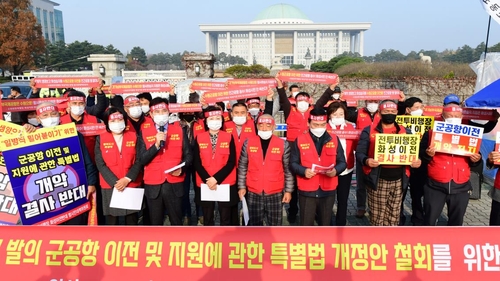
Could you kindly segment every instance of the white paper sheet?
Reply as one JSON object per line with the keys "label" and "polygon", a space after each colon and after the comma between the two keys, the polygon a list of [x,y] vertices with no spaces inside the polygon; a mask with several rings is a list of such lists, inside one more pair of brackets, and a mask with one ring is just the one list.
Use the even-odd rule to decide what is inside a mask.
{"label": "white paper sheet", "polygon": [[243,215],[245,226],[248,225],[249,217],[249,212],[247,203],[245,197],[243,197],[241,201],[242,203],[242,207]]}
{"label": "white paper sheet", "polygon": [[141,210],[142,206],[142,202],[144,197],[144,188],[129,188],[127,187],[121,192],[114,188],[113,189],[112,197],[111,198],[110,207],[114,208],[132,210]]}
{"label": "white paper sheet", "polygon": [[174,171],[180,168],[185,166],[185,162],[182,162],[182,163],[176,166],[164,171],[165,174],[166,172],[166,174]]}
{"label": "white paper sheet", "polygon": [[227,184],[217,185],[217,189],[215,190],[210,190],[207,184],[201,184],[201,200],[204,201],[228,202],[230,201],[230,188],[229,184]]}

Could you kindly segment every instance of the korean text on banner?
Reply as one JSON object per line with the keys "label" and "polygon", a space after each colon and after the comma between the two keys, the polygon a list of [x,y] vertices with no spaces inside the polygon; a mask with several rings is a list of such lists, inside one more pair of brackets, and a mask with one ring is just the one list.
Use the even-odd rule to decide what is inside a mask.
{"label": "korean text on banner", "polygon": [[459,124],[453,124],[437,121],[435,120],[431,137],[431,145],[435,147],[436,152],[467,156],[472,154],[479,153],[484,129],[474,126]]}
{"label": "korean text on banner", "polygon": [[500,24],[500,0],[479,0],[479,2],[481,2],[484,9],[496,22]]}
{"label": "korean text on banner", "polygon": [[383,165],[410,165],[414,161],[418,160],[420,138],[418,135],[402,134],[376,134],[375,148],[374,153],[374,159]]}
{"label": "korean text on banner", "polygon": [[487,109],[467,108],[463,108],[463,119],[474,120],[488,120],[493,121],[498,119],[498,117],[495,109]]}
{"label": "korean text on banner", "polygon": [[257,86],[250,88],[240,88],[232,90],[223,91],[217,92],[207,92],[203,94],[203,97],[206,103],[211,103],[219,102],[223,101],[234,100],[250,98],[258,96],[264,96],[268,95],[269,86]]}
{"label": "korean text on banner", "polygon": [[433,116],[414,116],[404,115],[401,115],[397,116],[396,121],[398,124],[403,126],[411,130],[412,134],[418,134],[422,139],[423,134],[428,131],[432,129],[434,118]]}
{"label": "korean text on banner", "polygon": [[31,111],[35,111],[38,105],[44,102],[51,102],[56,103],[59,109],[63,109],[67,107],[67,98],[41,98],[37,99],[28,99],[6,100],[2,101],[2,112],[14,112]]}
{"label": "korean text on banner", "polygon": [[91,88],[99,86],[101,79],[97,77],[47,77],[43,78],[34,78],[35,83],[37,88]]}
{"label": "korean text on banner", "polygon": [[398,90],[371,89],[370,89],[357,89],[353,90],[343,90],[342,92],[344,99],[349,100],[380,100],[391,99],[396,100],[400,98],[400,91]]}
{"label": "korean text on banner", "polygon": [[341,139],[343,139],[358,140],[361,134],[362,130],[329,130],[328,132],[331,134],[335,135]]}
{"label": "korean text on banner", "polygon": [[221,82],[201,81],[203,80],[197,81],[196,80],[191,83],[190,88],[193,90],[212,91],[225,90],[226,88],[226,82]]}
{"label": "korean text on banner", "polygon": [[144,92],[171,92],[171,85],[167,82],[142,82],[140,83],[116,83],[111,85],[110,89],[111,93],[116,94],[132,94]]}
{"label": "korean text on banner", "polygon": [[339,84],[339,78],[337,74],[331,73],[324,73],[314,72],[300,71],[280,70],[277,75],[278,79],[283,81],[294,82],[304,82],[326,84]]}
{"label": "korean text on banner", "polygon": [[5,164],[3,155],[0,152],[0,225],[14,225],[18,223],[19,217],[18,207],[16,203],[15,198]]}
{"label": "korean text on banner", "polygon": [[247,87],[245,88],[252,87],[267,86],[273,88],[277,86],[277,82],[276,79],[272,78],[269,78],[265,79],[232,79],[227,81],[226,83],[229,90],[241,88]]}
{"label": "korean text on banner", "polygon": [[417,228],[401,227],[388,229],[384,227],[303,227],[298,231],[292,227],[153,227],[146,229],[142,227],[118,226],[90,226],[84,227],[68,226],[58,231],[50,227],[29,226],[23,227],[2,226],[1,233],[0,254],[3,258],[0,267],[4,280],[49,280],[61,276],[68,280],[164,280],[168,271],[168,280],[330,280],[339,280],[497,280],[500,269],[499,244],[495,238],[498,234],[498,227],[437,227]]}
{"label": "korean text on banner", "polygon": [[202,110],[202,105],[199,103],[185,103],[181,104],[175,103],[169,103],[168,107],[170,112],[170,113],[189,112],[201,112]]}
{"label": "korean text on banner", "polygon": [[24,127],[21,126],[13,123],[2,120],[0,120],[0,139],[9,138],[16,136],[20,136],[21,134],[25,132]]}
{"label": "korean text on banner", "polygon": [[60,224],[89,210],[91,206],[86,197],[88,188],[84,161],[75,124],[71,123],[50,128],[40,129],[33,133],[14,138],[0,140],[0,145],[4,155],[7,168],[18,207],[22,223],[26,225],[49,225]]}

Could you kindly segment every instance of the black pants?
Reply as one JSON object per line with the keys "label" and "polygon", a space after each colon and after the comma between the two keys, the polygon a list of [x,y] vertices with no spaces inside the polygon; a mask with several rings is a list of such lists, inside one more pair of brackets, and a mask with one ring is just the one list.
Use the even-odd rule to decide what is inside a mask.
{"label": "black pants", "polygon": [[[125,225],[137,225],[138,223],[138,213],[135,213],[124,216]],[[108,215],[106,218],[107,225],[118,225],[119,219],[120,217]]]}
{"label": "black pants", "polygon": [[443,210],[444,205],[446,204],[448,209],[448,226],[460,226],[463,224],[463,220],[467,207],[469,199],[469,193],[465,192],[454,194],[447,194],[439,190],[431,188],[427,183],[424,187],[424,221],[425,225],[435,226],[436,223]]}
{"label": "black pants", "polygon": [[[171,226],[172,225],[182,225],[182,206],[183,186],[183,182],[171,184],[172,183],[164,182],[160,187],[159,194],[155,197],[148,195],[149,190],[145,190],[150,215],[151,225],[164,225],[164,216],[165,210],[167,211]],[[152,188],[157,188],[154,186],[147,186],[146,184],[145,189]]]}
{"label": "black pants", "polygon": [[300,226],[314,226],[315,216],[318,215],[318,225],[325,226],[329,226],[331,221],[332,214],[332,210],[335,200],[335,194],[324,197],[319,198],[313,197],[307,197],[299,194],[300,214]]}
{"label": "black pants", "polygon": [[498,202],[494,200],[492,200],[491,208],[489,225],[492,226],[500,226],[500,202]]}
{"label": "black pants", "polygon": [[365,210],[366,212],[367,196],[367,192],[366,187],[364,181],[364,177],[367,177],[364,175],[363,168],[363,164],[358,161],[356,161],[356,198],[357,210]]}
{"label": "black pants", "polygon": [[[227,207],[221,207],[219,203],[218,208],[220,216],[220,226],[238,226],[239,222],[237,221],[238,217],[238,206],[237,204],[233,206]],[[214,216],[215,206],[215,202],[208,202],[203,208],[202,206],[203,211],[204,223],[205,226],[211,226],[215,225]]]}
{"label": "black pants", "polygon": [[292,193],[291,194],[291,199],[289,203],[288,214],[288,215],[293,217],[297,215],[298,211],[298,194],[297,190],[298,190],[296,178],[294,180],[294,189]]}
{"label": "black pants", "polygon": [[[427,178],[426,174],[418,173],[413,173],[413,170],[409,180],[410,182],[410,188],[409,186],[410,191],[411,201],[412,210],[411,221],[414,226],[424,226],[424,210],[422,202],[422,198],[424,197],[424,192],[423,187]],[[404,190],[402,204],[401,206],[400,225],[404,225],[405,218],[404,217],[404,204],[406,196],[408,189]]]}
{"label": "black pants", "polygon": [[338,177],[338,186],[336,191],[337,193],[337,206],[336,221],[335,226],[345,226],[347,221],[347,215],[348,199],[350,191],[352,178],[353,173],[352,172],[346,175]]}

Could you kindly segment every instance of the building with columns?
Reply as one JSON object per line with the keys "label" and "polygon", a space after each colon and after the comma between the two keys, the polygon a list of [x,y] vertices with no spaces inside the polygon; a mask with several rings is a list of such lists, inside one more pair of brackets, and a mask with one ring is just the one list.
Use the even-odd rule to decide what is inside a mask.
{"label": "building with columns", "polygon": [[[206,52],[216,54],[224,53],[242,57],[251,65],[254,61],[270,68],[273,64],[273,59],[280,58],[283,65],[300,64],[306,65],[319,61],[327,61],[336,56],[345,52],[355,52],[364,55],[364,32],[371,27],[371,23],[315,23],[296,7],[285,4],[277,4],[264,9],[250,24],[201,24],[200,29],[206,36]],[[309,50],[310,56],[305,57]]]}

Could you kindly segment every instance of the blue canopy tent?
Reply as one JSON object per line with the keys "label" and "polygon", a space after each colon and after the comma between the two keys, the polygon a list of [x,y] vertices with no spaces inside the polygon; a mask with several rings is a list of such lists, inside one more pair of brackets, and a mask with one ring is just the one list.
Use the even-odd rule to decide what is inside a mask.
{"label": "blue canopy tent", "polygon": [[[500,79],[492,83],[487,86],[469,98],[465,102],[466,107],[484,108],[500,108]],[[483,138],[480,150],[483,157],[485,163],[489,153],[494,149],[495,145],[495,140],[490,138]],[[496,174],[497,170],[488,170],[485,165],[484,176],[486,181],[492,184]]]}

